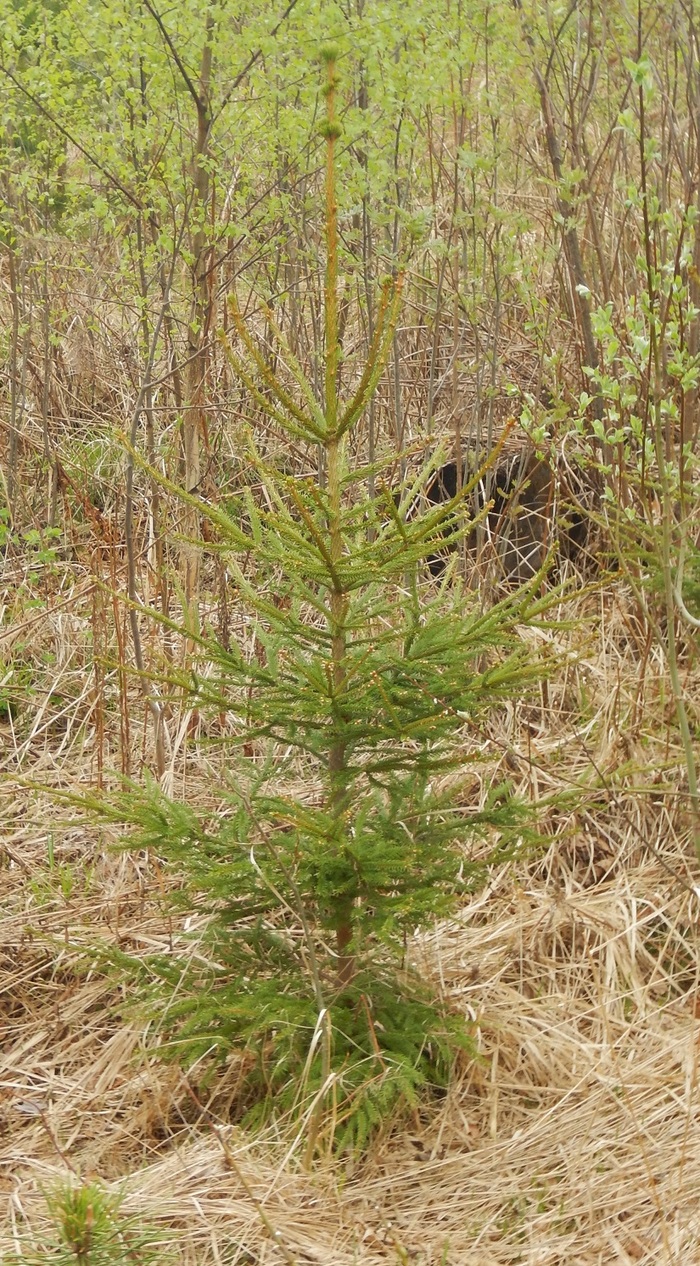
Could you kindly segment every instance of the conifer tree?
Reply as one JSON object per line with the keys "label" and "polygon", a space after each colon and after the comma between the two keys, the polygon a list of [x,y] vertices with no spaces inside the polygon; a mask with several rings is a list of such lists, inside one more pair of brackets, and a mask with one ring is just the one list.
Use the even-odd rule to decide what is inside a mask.
{"label": "conifer tree", "polygon": [[186,683],[193,703],[237,718],[222,810],[208,819],[153,789],[147,797],[128,797],[127,813],[140,827],[140,842],[172,861],[187,878],[186,900],[209,912],[210,959],[194,958],[185,971],[178,956],[154,964],[161,980],[178,986],[165,1000],[163,1023],[178,1053],[240,1050],[250,1092],[246,1103],[259,1113],[290,1106],[303,1115],[312,1149],[317,1139],[359,1145],[397,1102],[414,1102],[421,1089],[445,1078],[457,1046],[469,1043],[461,1019],[446,1013],[412,968],[406,945],[416,929],[450,912],[484,866],[472,858],[475,839],[492,831],[491,864],[504,858],[522,835],[522,818],[507,789],[497,789],[482,812],[464,802],[464,780],[448,772],[469,769],[471,748],[485,716],[535,675],[513,630],[532,605],[533,585],[484,612],[476,595],[446,580],[437,591],[425,582],[420,563],[444,541],[444,531],[463,531],[463,495],[407,522],[406,510],[431,472],[427,467],[397,500],[386,490],[369,497],[366,467],[351,461],[349,439],[373,396],[388,356],[400,306],[400,270],[384,283],[368,359],[349,398],[339,396],[338,245],[335,150],[338,139],[336,49],[325,50],[325,370],[323,400],[319,400],[279,329],[277,367],[273,370],[233,299],[231,307],[238,342],[226,352],[253,400],[286,435],[321,447],[327,476],[324,484],[283,474],[260,459],[250,438],[250,458],[266,491],[264,504],[245,489],[228,509],[196,504],[217,531],[240,607],[254,626],[256,655],[243,640],[224,649],[205,629],[197,635],[200,660]]}

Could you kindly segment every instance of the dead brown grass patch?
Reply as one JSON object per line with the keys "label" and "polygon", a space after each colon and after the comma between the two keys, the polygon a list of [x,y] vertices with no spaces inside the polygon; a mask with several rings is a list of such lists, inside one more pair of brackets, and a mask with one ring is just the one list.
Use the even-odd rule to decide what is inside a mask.
{"label": "dead brown grass patch", "polygon": [[[4,1214],[0,1230],[0,1255],[47,1236],[48,1216],[43,1192],[60,1182],[92,1178],[124,1196],[123,1210],[155,1228],[174,1261],[185,1265],[284,1261],[273,1232],[280,1234],[288,1260],[336,1266],[381,1263],[571,1266],[700,1262],[697,1016],[700,1012],[697,937],[698,900],[684,812],[682,763],[660,694],[664,668],[658,656],[642,664],[622,613],[624,598],[611,592],[590,601],[586,625],[554,635],[563,665],[537,697],[494,716],[484,761],[473,769],[468,793],[477,805],[488,779],[500,771],[541,806],[542,849],[490,878],[457,919],[416,935],[410,953],[451,1002],[472,1019],[480,1058],[457,1069],[448,1093],[424,1113],[390,1126],[361,1163],[327,1162],[306,1174],[289,1135],[252,1138],[230,1123],[230,1082],[200,1093],[206,1114],[197,1107],[178,1068],[161,1060],[153,1038],[158,1019],[138,1021],[126,1006],[130,987],[96,965],[94,947],[118,945],[138,955],[167,947],[180,932],[161,907],[163,877],[156,863],[139,854],[112,852],[113,832],[74,821],[48,795],[26,788],[11,771],[25,739],[6,743],[0,951],[0,1181]],[[90,719],[79,742],[66,744],[60,756],[35,726],[27,760],[42,778],[65,787],[91,784]],[[213,759],[182,739],[189,797],[211,803],[212,785],[202,774]],[[687,696],[693,698],[692,668],[686,664]]]}

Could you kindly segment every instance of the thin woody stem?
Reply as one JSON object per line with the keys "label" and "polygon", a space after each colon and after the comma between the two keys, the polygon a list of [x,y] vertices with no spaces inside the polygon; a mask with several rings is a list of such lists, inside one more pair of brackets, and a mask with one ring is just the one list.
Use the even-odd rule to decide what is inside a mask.
{"label": "thin woody stem", "polygon": [[[335,145],[340,130],[336,118],[336,59],[330,49],[325,58],[327,68],[325,137],[326,141],[326,226],[325,331],[325,413],[327,432],[328,521],[331,565],[333,569],[330,599],[330,621],[332,673],[332,689],[335,703],[342,694],[345,685],[347,638],[347,597],[338,568],[343,552],[341,509],[341,481],[344,441],[338,423],[338,372],[340,353],[338,330],[338,242],[335,167]],[[346,743],[338,737],[331,745],[328,756],[329,789],[329,808],[334,819],[336,847],[343,849],[345,838],[346,765],[347,761]],[[349,950],[352,939],[352,896],[341,894],[335,898],[334,918],[336,941],[338,987],[342,989],[352,981],[355,971],[354,957]]]}

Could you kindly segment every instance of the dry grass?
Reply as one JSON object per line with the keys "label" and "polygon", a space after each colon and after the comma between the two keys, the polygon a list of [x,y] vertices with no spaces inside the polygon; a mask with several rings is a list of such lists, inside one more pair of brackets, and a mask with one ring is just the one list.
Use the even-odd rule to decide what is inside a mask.
{"label": "dry grass", "polygon": [[[36,624],[36,646],[54,648],[50,670],[62,690],[39,689],[42,723],[6,719],[1,737],[5,769],[0,972],[3,1041],[0,1059],[0,1180],[4,1213],[0,1230],[0,1255],[46,1238],[49,1220],[43,1192],[60,1182],[94,1178],[124,1197],[123,1209],[163,1235],[163,1259],[185,1264],[263,1262],[474,1264],[700,1263],[697,1015],[700,1011],[696,897],[684,810],[682,765],[662,690],[663,666],[659,655],[642,656],[626,595],[620,587],[579,603],[585,622],[551,635],[547,649],[567,652],[566,663],[536,700],[500,713],[493,721],[487,762],[475,767],[485,784],[500,769],[542,806],[540,854],[494,875],[457,920],[415,937],[413,956],[456,1007],[473,1018],[480,1059],[456,1071],[449,1093],[423,1116],[394,1124],[355,1168],[329,1161],[308,1174],[287,1137],[250,1138],[228,1123],[227,1086],[219,1083],[203,1114],[176,1068],[160,1061],[148,1027],[125,1008],[125,986],[95,967],[94,947],[104,943],[144,953],[178,935],[161,908],[162,874],[145,856],[112,852],[110,832],[74,822],[46,795],[19,781],[17,771],[66,788],[90,785],[95,767],[89,692],[77,668],[90,615],[83,588]],[[193,740],[189,740],[187,796],[212,796]],[[468,791],[476,803],[482,793],[475,774]],[[698,695],[686,664],[688,699]],[[29,663],[31,634],[25,630],[23,656]],[[548,803],[583,785],[577,797]]]}

